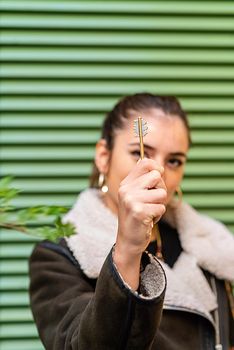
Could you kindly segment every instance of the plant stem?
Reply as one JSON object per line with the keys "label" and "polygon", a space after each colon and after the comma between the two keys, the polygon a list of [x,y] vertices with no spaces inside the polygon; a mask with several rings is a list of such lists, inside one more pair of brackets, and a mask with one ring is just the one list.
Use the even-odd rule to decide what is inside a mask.
{"label": "plant stem", "polygon": [[0,227],[5,228],[12,230],[20,231],[21,232],[29,234],[28,233],[27,228],[16,224],[8,223],[0,223]]}

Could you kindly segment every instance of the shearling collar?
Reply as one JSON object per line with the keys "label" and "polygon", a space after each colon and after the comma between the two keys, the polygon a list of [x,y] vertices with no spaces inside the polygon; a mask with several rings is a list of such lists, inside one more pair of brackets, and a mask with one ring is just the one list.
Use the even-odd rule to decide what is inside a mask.
{"label": "shearling collar", "polygon": [[[213,219],[199,213],[186,203],[181,203],[178,207],[169,207],[165,219],[175,227],[178,231],[182,247],[186,254],[192,256],[196,264],[213,274],[220,279],[234,280],[234,240],[233,236],[224,225]],[[70,221],[75,227],[77,233],[67,239],[68,246],[78,261],[82,269],[87,276],[91,278],[97,278],[105,259],[116,240],[117,226],[117,218],[104,204],[102,200],[100,191],[96,189],[87,189],[81,193],[73,208],[68,212],[64,218],[65,222]]]}
{"label": "shearling collar", "polygon": [[93,278],[97,278],[100,272],[102,266],[116,239],[117,227],[117,217],[105,206],[101,196],[101,192],[96,189],[87,189],[81,193],[72,209],[68,212],[64,218],[64,222],[71,222],[75,227],[77,233],[68,238],[66,238],[68,246],[77,260],[78,260],[81,268],[88,277]]}
{"label": "shearling collar", "polygon": [[[171,269],[167,264],[162,263],[167,279],[167,286],[164,303],[164,309],[178,308],[182,310],[188,310],[203,315],[213,323],[211,312],[217,308],[217,300],[206,279],[200,268],[201,267],[221,279],[234,280],[234,240],[232,234],[220,223],[199,213],[187,204],[183,203],[179,206],[169,207],[166,215],[164,219],[176,228],[178,232],[183,250],[173,267]],[[97,278],[99,274],[104,261],[116,240],[117,226],[117,218],[104,204],[101,197],[100,191],[95,189],[88,189],[82,192],[74,206],[64,218],[65,223],[68,221],[74,224],[77,233],[70,237],[66,238],[68,246],[79,263],[81,268],[89,278]]]}

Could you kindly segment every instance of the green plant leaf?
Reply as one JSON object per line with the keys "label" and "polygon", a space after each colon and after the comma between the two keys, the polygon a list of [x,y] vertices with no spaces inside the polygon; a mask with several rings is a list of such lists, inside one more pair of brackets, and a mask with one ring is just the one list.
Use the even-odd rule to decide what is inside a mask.
{"label": "green plant leaf", "polygon": [[52,241],[57,242],[60,238],[64,237],[68,237],[74,234],[75,230],[72,224],[62,224],[60,225],[56,225],[55,227],[49,226],[43,226],[36,228],[27,228],[27,233],[33,236]]}
{"label": "green plant leaf", "polygon": [[[13,177],[8,176],[0,180],[0,227],[11,230],[17,230],[33,236],[54,241],[57,241],[60,237],[69,236],[75,233],[74,227],[70,224],[65,224],[62,222],[61,215],[67,213],[68,208],[60,206],[37,206],[21,209],[19,209],[9,204],[10,201],[18,195],[21,191],[15,188],[11,188]],[[43,221],[49,222],[49,225],[42,224]]]}

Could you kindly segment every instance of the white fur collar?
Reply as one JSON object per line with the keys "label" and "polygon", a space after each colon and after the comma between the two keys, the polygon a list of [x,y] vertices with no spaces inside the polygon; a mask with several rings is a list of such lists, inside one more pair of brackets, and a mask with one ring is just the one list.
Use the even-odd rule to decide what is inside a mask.
{"label": "white fur collar", "polygon": [[217,308],[217,302],[216,297],[209,285],[206,278],[197,264],[196,259],[184,252],[182,252],[173,267],[172,269],[166,264],[162,262],[161,263],[165,272],[167,280],[167,285],[164,303],[164,309],[174,307],[182,309],[190,309],[191,312],[195,312],[204,315],[213,323],[213,320],[210,313]]}
{"label": "white fur collar", "polygon": [[[217,307],[216,299],[209,285],[200,268],[201,267],[213,274],[220,279],[234,280],[234,239],[232,234],[220,223],[199,213],[187,204],[183,203],[177,207],[169,207],[165,219],[178,230],[179,236],[183,250],[172,269],[167,264],[162,263],[167,279],[167,286],[164,304],[164,308],[171,308],[172,305],[181,308],[188,308],[204,315],[212,322],[210,312]],[[79,263],[81,268],[88,277],[93,278],[97,278],[105,259],[116,240],[117,226],[117,218],[104,204],[102,200],[100,191],[95,189],[88,189],[80,194],[77,201],[72,209],[67,214],[64,218],[64,222],[70,222],[74,224],[77,233],[70,237],[66,238],[68,246]]]}
{"label": "white fur collar", "polygon": [[198,212],[189,205],[185,203],[180,203],[182,204],[174,208],[169,208],[167,213],[168,221],[174,224],[178,232],[183,250],[194,257],[196,260],[198,265],[213,274],[218,278],[233,281],[234,279],[234,235],[221,223],[209,217]]}
{"label": "white fur collar", "polygon": [[104,204],[101,198],[101,192],[95,189],[88,189],[81,193],[73,208],[68,212],[64,218],[64,222],[71,222],[75,227],[77,233],[68,238],[66,238],[68,246],[77,260],[79,261],[81,268],[88,277],[93,278],[97,278],[100,272],[102,266],[110,250],[115,243],[117,230],[117,218]]}
{"label": "white fur collar", "polygon": [[[199,266],[205,269],[221,279],[234,280],[234,238],[224,225],[213,219],[199,213],[186,203],[183,203],[177,207],[168,209],[167,218],[178,230],[183,250],[188,254],[193,256]],[[80,194],[77,201],[73,207],[64,218],[64,221],[68,221],[74,224],[77,234],[67,238],[67,243],[76,258],[79,262],[81,267],[87,276],[93,278],[97,278],[103,263],[111,248],[115,242],[117,230],[117,218],[104,204],[101,198],[100,191],[95,189],[88,189]]]}

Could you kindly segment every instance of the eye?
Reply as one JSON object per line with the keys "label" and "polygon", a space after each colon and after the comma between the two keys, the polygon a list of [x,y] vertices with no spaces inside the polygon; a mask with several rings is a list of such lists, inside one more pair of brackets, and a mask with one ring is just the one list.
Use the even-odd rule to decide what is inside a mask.
{"label": "eye", "polygon": [[172,158],[168,160],[168,163],[170,167],[176,169],[174,168],[178,168],[184,164],[184,162],[180,159],[176,158]]}
{"label": "eye", "polygon": [[140,155],[140,151],[138,150],[133,150],[135,151],[131,151],[131,154],[136,157],[139,157]]}
{"label": "eye", "polygon": [[[134,157],[138,159],[140,158],[140,150],[134,150],[130,152],[133,156]],[[147,153],[145,150],[144,155],[146,158],[150,158],[148,153]]]}

